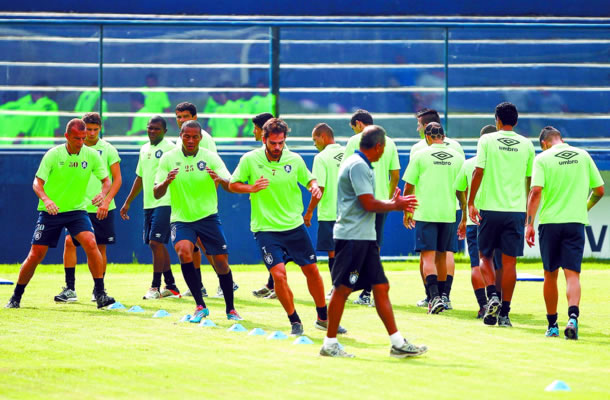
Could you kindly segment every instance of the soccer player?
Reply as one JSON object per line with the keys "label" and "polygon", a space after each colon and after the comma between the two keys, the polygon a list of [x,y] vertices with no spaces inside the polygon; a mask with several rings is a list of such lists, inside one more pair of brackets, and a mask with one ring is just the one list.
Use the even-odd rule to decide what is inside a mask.
{"label": "soccer player", "polygon": [[218,214],[217,184],[228,190],[230,174],[223,162],[217,154],[200,147],[201,135],[201,127],[197,121],[188,121],[181,126],[182,149],[176,148],[164,154],[161,158],[156,176],[156,182],[153,192],[156,199],[162,198],[169,188],[171,200],[171,235],[174,246],[180,260],[184,278],[195,300],[197,306],[189,322],[197,323],[210,314],[201,292],[201,280],[197,275],[193,261],[193,252],[199,238],[206,249],[207,254],[213,258],[213,267],[216,271],[225,301],[227,320],[243,320],[234,308],[233,280],[231,270],[228,263],[228,252],[226,240]]}
{"label": "soccer player", "polygon": [[251,204],[251,228],[261,252],[266,266],[274,278],[275,292],[286,313],[291,324],[291,334],[298,336],[303,335],[303,324],[295,309],[292,291],[288,285],[285,264],[285,254],[288,254],[301,269],[306,278],[309,291],[314,300],[318,316],[314,327],[326,331],[328,320],[323,281],[316,264],[316,257],[311,240],[304,225],[302,216],[303,208],[302,197],[299,183],[308,189],[314,197],[321,198],[321,192],[316,181],[307,168],[302,158],[284,147],[287,134],[289,130],[288,126],[282,119],[272,118],[263,125],[263,142],[266,147],[253,150],[242,156],[231,178],[230,191],[237,193],[249,193]]}
{"label": "soccer player", "polygon": [[[400,177],[400,166],[398,154],[394,141],[386,135],[384,152],[381,158],[373,164],[373,168],[375,175],[375,198],[379,200],[387,200],[391,198],[398,184]],[[355,134],[349,139],[345,149],[344,160],[353,154],[358,148],[364,128],[374,123],[373,118],[369,112],[365,110],[360,109],[355,111],[351,118],[350,125]],[[377,242],[380,248],[383,240],[383,231],[387,215],[386,213],[381,212],[376,214],[375,227],[377,234]],[[371,306],[371,288],[365,288],[360,295],[354,302],[356,304],[367,305]]]}
{"label": "soccer player", "polygon": [[[105,277],[107,263],[106,246],[115,244],[116,238],[114,222],[115,216],[114,210],[116,207],[114,198],[120,188],[122,181],[120,166],[120,158],[117,149],[106,141],[99,138],[102,122],[99,113],[92,112],[84,115],[82,119],[86,126],[86,136],[84,144],[98,152],[105,166],[110,173],[109,177],[112,183],[110,190],[102,203],[96,206],[89,202],[101,191],[101,183],[96,177],[92,176],[87,187],[86,196],[88,200],[86,210],[93,226],[96,242],[103,259],[103,273]],[[77,301],[77,296],[75,290],[75,269],[77,262],[77,256],[76,247],[81,245],[78,240],[74,240],[70,234],[66,234],[64,245],[64,252],[63,257],[66,287],[53,299],[57,302],[68,302]],[[96,301],[94,295],[92,301]]]}
{"label": "soccer player", "polygon": [[[483,320],[486,325],[498,325],[504,327],[512,327],[509,316],[510,306],[516,282],[516,257],[523,255],[526,197],[529,189],[535,152],[532,141],[512,131],[518,120],[518,110],[512,103],[504,102],[496,106],[495,115],[497,132],[485,135],[480,138],[477,145],[477,161],[471,184],[471,188],[468,200],[468,210],[470,219],[478,226],[478,242],[481,261],[481,270],[486,283],[486,292],[488,299],[487,307]],[[495,248],[501,250],[503,271],[502,282],[502,302],[500,303],[495,283],[495,273],[492,259]],[[481,186],[484,190],[480,191],[476,207],[474,202]]]}
{"label": "soccer player", "polygon": [[[471,281],[475,295],[479,308],[477,319],[482,319],[484,315],[486,306],[488,300],[485,293],[485,282],[480,269],[477,227],[471,220],[467,218],[467,212],[462,213],[458,229],[458,236],[462,238],[466,237],[471,265]],[[476,163],[476,155],[464,162],[455,182],[455,188],[459,193],[461,203],[467,200],[472,178]],[[501,275],[501,251],[494,251],[494,267],[496,271],[496,285],[499,286],[501,282],[497,280]],[[496,132],[496,127],[492,125],[487,125],[481,129],[480,136],[489,133]]]}
{"label": "soccer player", "polygon": [[375,228],[376,212],[411,210],[418,204],[414,196],[401,197],[398,189],[390,200],[377,200],[374,195],[375,191],[373,163],[383,156],[386,136],[382,127],[370,125],[363,129],[358,151],[347,159],[340,168],[338,182],[338,200],[337,212],[338,216],[334,229],[336,260],[331,273],[335,289],[332,294],[328,310],[329,318],[327,334],[319,355],[334,357],[355,357],[342,349],[337,340],[337,334],[346,301],[351,292],[366,287],[372,287],[375,307],[390,336],[391,347],[390,356],[401,358],[421,355],[427,351],[427,346],[417,346],[406,341],[398,331],[389,297],[389,283],[386,277],[381,263]]}
{"label": "soccer player", "polygon": [[544,152],[536,156],[533,167],[532,186],[528,199],[527,212],[526,239],[529,246],[534,246],[535,241],[534,220],[540,204],[539,242],[544,271],[544,296],[547,312],[548,328],[546,332],[547,337],[559,336],[557,321],[558,316],[557,311],[558,295],[557,282],[559,266],[563,268],[567,284],[568,315],[569,320],[564,332],[566,339],[578,340],[578,324],[581,290],[579,278],[581,269],[585,240],[584,226],[589,223],[587,213],[604,195],[604,182],[597,167],[588,153],[584,150],[564,143],[560,132],[553,127],[548,126],[542,129],[539,140]]}
{"label": "soccer player", "polygon": [[[144,144],[140,150],[138,162],[136,169],[136,176],[129,194],[120,210],[121,217],[125,220],[129,220],[128,211],[133,200],[143,191],[144,226],[143,231],[144,243],[148,245],[152,251],[153,265],[153,280],[150,288],[142,299],[157,299],[167,297],[180,297],[180,291],[176,286],[171,267],[170,255],[166,246],[170,236],[170,194],[167,194],[159,199],[155,199],[153,191],[155,179],[161,157],[166,153],[175,148],[174,143],[165,138],[167,127],[165,119],[159,116],[155,116],[149,120],[147,128],[149,143]],[[166,284],[165,288],[160,291],[162,274]]]}
{"label": "soccer player", "polygon": [[[337,215],[337,186],[339,169],[345,149],[335,142],[333,129],[325,123],[318,123],[311,132],[315,147],[321,152],[314,157],[312,172],[322,193],[321,199],[312,198],[304,216],[304,222],[307,227],[311,226],[311,221],[314,209],[318,206],[318,229],[316,251],[324,251],[328,253],[328,263],[331,274],[335,259],[335,249],[333,237],[333,230]],[[333,289],[326,297],[329,299]]]}
{"label": "soccer player", "polygon": [[447,274],[447,253],[451,248],[455,233],[454,228],[456,221],[455,209],[456,195],[454,188],[454,183],[464,161],[463,155],[444,143],[444,131],[440,123],[430,122],[425,129],[426,139],[430,145],[413,154],[403,178],[406,183],[404,190],[405,196],[415,193],[420,205],[414,213],[405,210],[403,223],[407,229],[415,228],[416,238],[415,250],[421,253],[421,259],[426,282],[430,298],[428,309],[428,314],[437,314],[446,309],[445,296],[438,282],[445,281]]}
{"label": "soccer player", "polygon": [[[458,251],[458,242],[457,229],[460,217],[460,206],[458,203],[456,214],[456,221],[453,232],[451,245],[447,252],[447,261],[446,259],[447,275],[446,280],[439,280],[439,289],[447,309],[452,309],[450,300],[450,296],[455,269],[454,253]],[[424,132],[427,125],[432,122],[441,123],[440,117],[437,111],[433,109],[425,108],[420,110],[416,113],[417,125],[417,130],[422,139],[413,145],[410,151],[409,159],[418,151],[425,148],[430,144],[427,140]],[[428,307],[428,303],[430,299],[423,270],[423,261],[420,253],[420,272],[426,293],[426,298],[417,302],[417,306],[422,307]],[[443,143],[458,152],[464,157],[464,152],[459,142],[450,138],[445,135]]]}
{"label": "soccer player", "polygon": [[[65,136],[67,140],[65,144],[54,147],[45,154],[37,171],[32,188],[40,200],[38,206],[39,216],[33,237],[30,251],[26,259],[22,264],[14,293],[5,308],[19,308],[25,288],[33,276],[36,268],[43,260],[49,247],[55,248],[64,227],[82,246],[87,256],[89,267],[95,283],[95,295],[98,309],[112,304],[116,301],[105,293],[102,256],[96,244],[92,225],[86,211],[88,201],[95,205],[100,205],[108,195],[111,185],[107,171],[98,152],[84,145],[86,134],[86,125],[81,119],[73,119],[67,124]],[[87,200],[86,191],[92,174],[103,182],[100,193],[91,200]]]}

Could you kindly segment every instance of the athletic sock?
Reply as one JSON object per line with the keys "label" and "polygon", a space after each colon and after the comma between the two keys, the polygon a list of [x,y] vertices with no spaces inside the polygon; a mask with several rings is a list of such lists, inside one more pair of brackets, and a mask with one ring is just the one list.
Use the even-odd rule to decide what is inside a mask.
{"label": "athletic sock", "polygon": [[319,320],[326,321],[328,318],[327,311],[327,307],[326,305],[322,307],[316,307],[318,318]]}
{"label": "athletic sock", "polygon": [[549,314],[547,314],[548,327],[550,328],[551,327],[556,325],[557,324],[558,314],[556,313],[551,315]]}
{"label": "athletic sock", "polygon": [[426,296],[426,300],[430,301],[430,296],[428,287],[427,283],[424,283],[425,292]]}
{"label": "athletic sock", "polygon": [[427,286],[429,294],[429,299],[431,300],[439,296],[439,290],[438,286],[437,275],[433,275],[431,274],[426,277]]}
{"label": "athletic sock", "polygon": [[438,281],[437,286],[438,284],[438,289],[439,293],[441,296],[446,295],[445,289],[445,285],[446,281]]}
{"label": "athletic sock", "polygon": [[447,275],[446,281],[445,283],[444,292],[446,293],[447,297],[449,297],[451,292],[452,287],[453,277],[452,275]]}
{"label": "athletic sock", "polygon": [[94,291],[97,295],[97,293],[101,293],[105,290],[104,283],[104,279],[102,278],[94,278]]}
{"label": "athletic sock", "polygon": [[222,275],[218,275],[219,282],[221,289],[223,292],[223,296],[225,301],[226,309],[226,313],[228,313],[235,308],[234,305],[233,279],[231,269],[227,274]]}
{"label": "athletic sock", "polygon": [[201,269],[202,268],[198,268],[198,269],[194,267],[194,263],[193,266],[194,270],[195,268],[196,274],[196,280],[197,278],[200,285],[199,290],[200,291],[203,286],[202,280]]}
{"label": "athletic sock", "polygon": [[267,286],[268,289],[273,290],[274,288],[274,280],[272,275],[270,273],[269,275],[268,282],[266,286]]}
{"label": "athletic sock", "polygon": [[404,338],[399,331],[398,331],[393,334],[388,337],[390,337],[391,345],[395,347],[399,347],[403,345],[405,340],[404,339]]}
{"label": "athletic sock", "polygon": [[26,285],[22,284],[17,284],[14,290],[13,297],[15,300],[20,301],[24,292]]}
{"label": "athletic sock", "polygon": [[475,296],[480,307],[482,307],[486,305],[487,303],[487,299],[484,288],[482,288],[474,290]]}
{"label": "athletic sock", "polygon": [[160,288],[161,281],[161,277],[162,273],[160,272],[154,272],[153,274],[153,278],[151,287],[156,288]]}
{"label": "athletic sock", "polygon": [[193,262],[186,263],[182,264],[181,263],[181,267],[184,279],[195,300],[196,304],[204,307],[205,309],[206,306],[201,293],[201,286],[200,279],[198,282],[198,276]]}
{"label": "athletic sock", "polygon": [[75,268],[66,268],[64,269],[65,273],[65,280],[67,288],[71,290],[75,290]]}
{"label": "athletic sock", "polygon": [[336,337],[332,338],[325,337],[324,339],[323,346],[324,347],[328,348],[333,344],[338,343],[338,341]]}
{"label": "athletic sock", "polygon": [[296,309],[293,313],[293,314],[287,316],[292,324],[297,323],[301,323],[301,321],[296,311]]}
{"label": "athletic sock", "polygon": [[510,301],[504,301],[503,299],[500,312],[500,316],[507,317],[510,311]]}
{"label": "athletic sock", "polygon": [[334,265],[335,259],[334,257],[330,258],[328,260],[329,271],[331,272],[332,275],[332,270]]}
{"label": "athletic sock", "polygon": [[165,281],[166,286],[173,289],[174,288],[176,287],[175,283],[175,279],[172,272],[171,268],[162,273]]}
{"label": "athletic sock", "polygon": [[486,287],[486,293],[488,298],[490,298],[493,296],[497,296],[496,286],[494,285],[490,285]]}
{"label": "athletic sock", "polygon": [[568,310],[568,314],[569,318],[574,318],[578,319],[579,315],[579,307],[577,306],[569,306]]}

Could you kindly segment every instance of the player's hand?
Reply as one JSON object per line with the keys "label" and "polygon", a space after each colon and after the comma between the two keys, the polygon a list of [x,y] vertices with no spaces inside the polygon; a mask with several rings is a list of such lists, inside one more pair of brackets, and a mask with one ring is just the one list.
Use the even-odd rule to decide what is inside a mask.
{"label": "player's hand", "polygon": [[480,225],[480,222],[482,219],[477,208],[473,205],[469,205],[468,207],[469,217],[473,223],[477,224],[475,225]]}
{"label": "player's hand", "polygon": [[95,196],[92,200],[92,205],[96,206],[100,206],[103,201],[105,196],[101,192]]}
{"label": "player's hand", "polygon": [[527,226],[526,224],[526,229],[525,236],[526,242],[530,248],[535,246],[535,231],[533,225],[529,224]]}
{"label": "player's hand", "polygon": [[304,221],[304,224],[308,227],[312,226],[311,225],[312,213],[307,211],[303,217]]}
{"label": "player's hand", "polygon": [[408,229],[412,229],[414,228],[416,224],[414,220],[413,219],[413,213],[411,212],[405,212],[404,214],[403,221],[403,225]]}
{"label": "player's hand", "polygon": [[309,190],[313,198],[318,199],[320,199],[322,196],[322,192],[317,184],[312,184],[308,190]]}
{"label": "player's hand", "polygon": [[210,176],[216,184],[220,184],[223,180],[223,179],[211,169],[208,167],[206,167],[206,170]]}
{"label": "player's hand", "polygon": [[47,211],[50,215],[57,215],[59,211],[59,209],[53,201],[49,199],[48,199],[44,201],[44,204]]}
{"label": "player's hand", "polygon": [[98,220],[102,220],[106,218],[108,215],[109,202],[108,201],[104,201],[98,208],[96,215],[98,219]]}
{"label": "player's hand", "polygon": [[255,181],[254,185],[251,185],[252,190],[252,194],[260,191],[268,187],[269,185],[269,180],[261,176],[260,178]]}
{"label": "player's hand", "polygon": [[179,170],[178,166],[177,168],[172,169],[168,174],[166,181],[168,181],[168,183],[170,183],[175,179],[177,174],[178,174]]}
{"label": "player's hand", "polygon": [[400,196],[395,194],[391,201],[396,205],[397,210],[405,211],[412,214],[418,206],[418,202],[415,195]]}
{"label": "player's hand", "polygon": [[128,213],[130,206],[130,205],[126,203],[121,207],[120,211],[120,215],[123,220],[129,220],[129,217],[127,213]]}
{"label": "player's hand", "polygon": [[459,240],[464,240],[466,235],[466,222],[465,220],[461,220],[458,226],[457,234]]}

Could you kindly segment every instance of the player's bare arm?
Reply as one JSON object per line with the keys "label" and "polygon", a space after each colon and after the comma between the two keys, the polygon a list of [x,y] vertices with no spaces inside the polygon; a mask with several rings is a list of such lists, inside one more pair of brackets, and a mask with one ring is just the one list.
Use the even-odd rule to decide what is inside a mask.
{"label": "player's bare arm", "polygon": [[[405,211],[403,217],[403,225],[408,229],[413,229],[415,226],[415,222],[413,218],[413,212],[407,211]],[[412,195],[414,193],[415,187],[414,185],[407,183],[404,188],[403,195],[406,196]]]}
{"label": "player's bare arm", "polygon": [[474,205],[474,199],[475,199],[481,184],[484,173],[484,168],[476,167],[473,173],[470,194],[468,200],[468,213],[471,220],[473,222],[477,225],[480,225],[481,215],[480,217],[479,211]]}
{"label": "player's bare arm", "polygon": [[319,202],[320,198],[321,200],[322,192],[315,179],[313,179],[307,184],[307,188],[310,192],[312,196],[312,198],[316,198]]}
{"label": "player's bare arm", "polygon": [[97,215],[98,220],[102,220],[106,218],[108,214],[108,209],[112,201],[118,192],[122,184],[122,178],[120,170],[120,165],[118,162],[110,165],[110,172],[112,176],[112,181],[111,186],[108,193],[104,198],[102,202],[98,208]]}
{"label": "player's bare arm", "polygon": [[587,204],[587,211],[588,211],[598,203],[604,195],[604,189],[603,185],[595,188],[594,187],[589,197]]}
{"label": "player's bare arm", "polygon": [[57,215],[59,209],[53,201],[49,198],[44,190],[45,181],[37,177],[35,177],[33,184],[33,189],[35,193],[43,202],[48,213],[52,215]]}
{"label": "player's bare arm", "polygon": [[211,169],[208,167],[206,167],[206,170],[217,186],[219,185],[222,186],[225,191],[230,192],[229,185],[229,180],[227,179],[222,178]]}
{"label": "player's bare arm", "polygon": [[461,215],[461,219],[458,228],[457,234],[459,239],[461,240],[465,239],[466,232],[467,214],[466,210],[467,208],[466,191],[456,191],[456,195],[459,201],[460,206],[462,214]]}
{"label": "player's bare arm", "polygon": [[389,173],[390,176],[389,187],[390,200],[392,198],[393,194],[398,186],[398,184],[400,177],[400,170],[398,169],[396,170],[390,170]]}
{"label": "player's bare arm", "polygon": [[163,197],[166,193],[169,185],[175,178],[179,171],[179,168],[173,168],[168,174],[167,178],[161,183],[154,186],[153,191],[153,192],[155,199],[159,199]]}
{"label": "player's bare arm", "polygon": [[[313,212],[318,205],[320,201],[322,196],[319,197],[321,198],[315,198],[312,194],[308,207],[304,216],[304,222],[307,227],[311,227],[311,220],[313,216]],[[319,187],[321,193],[323,196],[324,191],[324,187]]]}
{"label": "player's bare arm", "polygon": [[251,185],[241,182],[233,182],[229,184],[229,191],[235,193],[255,193],[261,191],[269,186],[269,180],[262,176],[257,179],[253,185]]}
{"label": "player's bare arm", "polygon": [[128,212],[132,201],[137,197],[142,190],[143,185],[142,183],[142,179],[140,176],[136,176],[132,185],[132,187],[123,205],[120,210],[120,215],[123,220],[129,220]]}
{"label": "player's bare arm", "polygon": [[542,187],[538,186],[531,187],[531,189],[528,196],[525,237],[527,245],[532,248],[535,244],[535,235],[534,224],[535,218],[541,199]]}

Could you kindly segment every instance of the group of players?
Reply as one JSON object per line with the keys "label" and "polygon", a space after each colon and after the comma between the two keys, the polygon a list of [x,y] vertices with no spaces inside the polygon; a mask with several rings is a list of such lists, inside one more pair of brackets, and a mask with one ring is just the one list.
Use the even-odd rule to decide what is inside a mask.
{"label": "group of players", "polygon": [[[392,357],[423,355],[428,348],[407,342],[397,329],[389,297],[389,285],[379,257],[385,220],[389,211],[403,211],[405,228],[415,229],[415,250],[420,253],[420,270],[427,297],[417,305],[427,306],[430,315],[452,308],[450,300],[458,238],[466,238],[471,259],[473,288],[479,307],[478,317],[487,325],[511,326],[509,314],[516,278],[516,257],[523,255],[524,237],[530,246],[534,245],[534,219],[541,203],[539,237],[545,274],[544,293],[549,323],[546,336],[558,336],[557,313],[557,271],[563,266],[568,284],[569,321],[564,333],[567,338],[577,339],[580,293],[579,275],[584,247],[584,227],[589,209],[603,196],[603,181],[588,152],[564,144],[560,133],[550,126],[543,129],[539,139],[544,152],[535,158],[533,142],[513,131],[519,117],[515,105],[503,102],[495,108],[496,125],[483,128],[475,157],[466,161],[460,144],[446,136],[436,110],[424,109],[416,114],[421,141],[412,146],[409,164],[404,174],[404,195],[397,188],[401,170],[395,143],[364,109],[354,112],[349,124],[355,133],[344,148],[335,142],[332,128],[324,122],[315,126],[311,136],[318,151],[311,174],[301,157],[286,147],[288,124],[266,112],[253,118],[255,139],[264,145],[243,155],[232,175],[217,153],[213,139],[198,125],[195,105],[181,102],[175,110],[180,136],[176,144],[165,138],[166,122],[162,117],[152,117],[147,126],[149,141],[140,150],[135,180],[119,215],[126,220],[132,202],[142,191],[145,217],[144,240],[153,253],[153,281],[144,299],[192,295],[197,306],[189,321],[197,323],[210,314],[203,298],[208,295],[201,281],[201,256],[203,252],[220,279],[218,293],[224,297],[228,320],[242,320],[234,305],[235,284],[228,261],[228,248],[218,213],[218,186],[231,193],[248,193],[251,203],[251,229],[270,275],[267,284],[253,295],[278,299],[287,313],[293,336],[305,332],[286,278],[285,262],[292,261],[301,267],[317,311],[316,328],[328,331],[320,355],[352,358],[337,341],[337,335],[348,331],[339,325],[346,300],[353,290],[363,290],[356,303],[374,305],[390,336]],[[65,130],[66,143],[50,149],[42,159],[33,184],[40,212],[29,253],[20,270],[18,282],[6,308],[19,308],[24,290],[49,247],[55,247],[64,227],[67,231],[64,250],[66,286],[54,300],[61,302],[75,301],[76,246],[83,246],[94,281],[93,298],[100,309],[116,301],[105,292],[106,245],[114,243],[114,198],[122,182],[117,149],[99,137],[102,121],[97,113],[88,113],[81,119],[70,120]],[[318,210],[317,250],[328,253],[333,286],[328,306],[314,248],[305,226],[310,226],[314,210]],[[189,291],[181,294],[173,277],[166,245],[171,237]],[[311,191],[311,200],[305,214],[299,184]]]}

